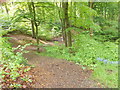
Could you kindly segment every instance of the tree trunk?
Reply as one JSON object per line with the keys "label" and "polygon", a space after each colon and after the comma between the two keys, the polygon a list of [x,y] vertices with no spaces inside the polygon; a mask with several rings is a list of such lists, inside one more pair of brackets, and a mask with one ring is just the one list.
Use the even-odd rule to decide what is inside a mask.
{"label": "tree trunk", "polygon": [[32,2],[28,2],[28,6],[30,14],[31,15],[32,15],[31,19],[31,23],[32,33],[32,37],[35,38],[35,30],[34,26],[33,13],[31,3]]}
{"label": "tree trunk", "polygon": [[89,0],[88,5],[90,8],[93,8],[94,5],[94,1],[93,0]]}
{"label": "tree trunk", "polygon": [[67,42],[66,40],[67,44],[66,46],[71,47],[72,45],[71,35],[71,31],[67,31],[66,33],[66,29],[69,28],[70,24],[69,26],[69,22],[68,9],[68,2],[64,2],[65,6],[64,7],[65,21],[65,32],[66,38]]}
{"label": "tree trunk", "polygon": [[71,47],[72,45],[72,38],[71,31],[68,31],[68,46]]}
{"label": "tree trunk", "polygon": [[36,22],[35,21],[36,33],[36,39],[38,47],[37,48],[38,53],[39,51],[39,43],[38,30],[38,26]]}
{"label": "tree trunk", "polygon": [[39,53],[39,44],[38,31],[38,26],[36,20],[36,14],[35,9],[34,2],[32,2],[33,12],[34,19],[34,23],[36,28],[36,38],[37,44],[38,48],[37,46],[37,50]]}
{"label": "tree trunk", "polygon": [[66,17],[65,18],[66,14],[66,2],[62,2],[63,15],[62,16],[62,21],[63,33],[63,37],[65,44],[66,48],[68,46],[67,43],[67,39],[66,26],[66,19],[65,21]]}

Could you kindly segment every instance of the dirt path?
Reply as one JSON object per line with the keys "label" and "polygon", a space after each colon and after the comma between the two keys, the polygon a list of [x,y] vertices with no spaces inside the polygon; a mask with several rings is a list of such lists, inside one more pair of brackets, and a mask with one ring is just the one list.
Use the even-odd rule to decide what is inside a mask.
{"label": "dirt path", "polygon": [[[29,73],[35,80],[32,86],[34,88],[94,88],[101,87],[99,84],[99,87],[96,81],[90,80],[90,77],[92,73],[92,71],[88,70],[83,70],[80,65],[77,65],[73,62],[68,61],[60,59],[51,58],[51,57],[42,56],[36,55],[34,51],[36,50],[36,46],[30,46],[25,49],[30,51],[30,52],[23,55],[24,57],[28,59],[28,63],[32,65],[35,65],[35,69],[34,67]],[[24,35],[18,35],[10,34],[12,35],[8,35],[8,37],[11,37],[10,42],[13,43],[13,47],[17,47],[19,44],[22,45],[26,43],[30,42],[34,43],[34,41],[31,37]],[[40,49],[44,51],[42,48]],[[23,41],[25,40],[26,42]],[[51,44],[53,44],[52,42]]]}

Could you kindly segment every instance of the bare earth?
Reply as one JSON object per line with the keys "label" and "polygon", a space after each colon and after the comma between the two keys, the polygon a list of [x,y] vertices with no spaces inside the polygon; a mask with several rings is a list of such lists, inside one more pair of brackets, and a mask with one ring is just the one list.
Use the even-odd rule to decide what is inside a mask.
{"label": "bare earth", "polygon": [[[23,55],[26,59],[27,58],[29,64],[34,65],[35,65],[35,67],[31,69],[28,73],[32,77],[34,78],[34,81],[32,85],[30,86],[33,88],[101,88],[101,85],[98,83],[90,79],[92,72],[91,70],[83,70],[80,65],[78,65],[73,62],[65,60],[53,58],[45,56],[42,56],[35,54],[36,48],[37,47],[32,45],[27,47],[26,46],[26,50],[30,51],[30,52]],[[27,43],[25,42],[29,43],[31,42],[34,43],[35,41],[36,40],[30,37],[30,36],[18,34],[11,34],[6,37],[11,37],[11,39],[9,40],[13,45],[13,47],[17,47],[19,45],[23,45]],[[54,43],[52,42],[46,42],[50,45],[54,45]],[[40,51],[45,51],[41,46]]]}

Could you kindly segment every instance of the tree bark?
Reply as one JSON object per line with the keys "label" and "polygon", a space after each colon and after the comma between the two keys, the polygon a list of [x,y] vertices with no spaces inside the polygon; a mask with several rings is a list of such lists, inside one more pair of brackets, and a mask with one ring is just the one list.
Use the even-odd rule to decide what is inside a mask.
{"label": "tree bark", "polygon": [[31,3],[32,2],[28,2],[28,6],[30,14],[31,15],[32,15],[31,19],[31,23],[32,33],[32,37],[35,38],[35,30],[34,26],[33,13]]}
{"label": "tree bark", "polygon": [[62,21],[63,33],[63,37],[65,44],[66,48],[68,46],[67,43],[67,39],[66,26],[66,19],[65,21],[66,17],[65,18],[66,14],[66,2],[62,2],[63,15],[62,16]]}
{"label": "tree bark", "polygon": [[68,2],[64,2],[64,13],[65,19],[64,17],[65,21],[65,35],[66,43],[65,43],[67,48],[67,46],[70,47],[72,46],[71,34],[71,31],[67,31],[66,33],[66,29],[69,28],[70,24],[69,26],[69,22],[68,9]]}
{"label": "tree bark", "polygon": [[34,19],[34,23],[36,28],[36,39],[38,47],[37,48],[38,53],[39,51],[39,44],[38,31],[38,27],[36,19],[36,14],[35,9],[34,2],[32,2],[33,12]]}

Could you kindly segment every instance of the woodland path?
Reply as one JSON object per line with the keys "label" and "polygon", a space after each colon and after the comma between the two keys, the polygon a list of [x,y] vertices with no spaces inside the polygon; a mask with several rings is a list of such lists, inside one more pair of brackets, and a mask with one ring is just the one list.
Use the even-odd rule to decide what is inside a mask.
{"label": "woodland path", "polygon": [[[23,55],[26,59],[27,58],[29,64],[34,65],[36,66],[30,70],[29,75],[34,78],[35,81],[34,82],[32,85],[33,88],[100,88],[101,86],[100,84],[90,79],[92,72],[91,70],[83,70],[80,65],[78,65],[73,62],[65,60],[53,58],[50,57],[37,55],[35,52],[36,48],[36,46],[32,46],[34,45],[26,47],[26,51],[27,50],[30,52]],[[36,40],[30,37],[30,36],[18,34],[10,34],[6,36],[8,37],[12,37],[8,40],[13,44],[13,47],[17,47],[19,45],[24,45],[24,44],[32,42],[33,44],[35,41]],[[46,42],[50,45],[54,45],[54,43],[52,42]],[[40,51],[46,51],[42,48],[40,48]]]}

